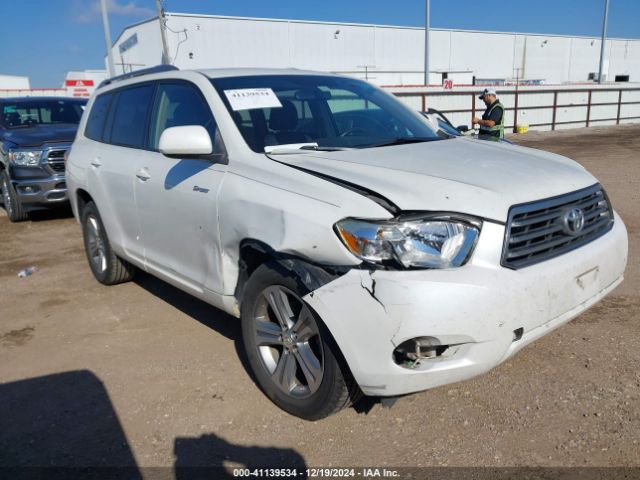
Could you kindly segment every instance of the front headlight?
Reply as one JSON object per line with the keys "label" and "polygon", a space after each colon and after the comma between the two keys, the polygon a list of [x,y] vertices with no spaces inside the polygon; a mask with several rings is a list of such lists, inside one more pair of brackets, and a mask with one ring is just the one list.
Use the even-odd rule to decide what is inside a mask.
{"label": "front headlight", "polygon": [[42,155],[42,150],[10,150],[8,157],[9,161],[16,165],[21,166],[26,166],[30,167],[39,165],[40,159]]}
{"label": "front headlight", "polygon": [[335,228],[340,238],[352,254],[367,262],[384,265],[399,265],[405,268],[452,268],[464,265],[471,255],[480,231],[482,223],[477,219],[463,216],[457,217],[446,215],[430,215],[425,214],[401,216],[390,220],[374,221],[347,218],[336,223]]}

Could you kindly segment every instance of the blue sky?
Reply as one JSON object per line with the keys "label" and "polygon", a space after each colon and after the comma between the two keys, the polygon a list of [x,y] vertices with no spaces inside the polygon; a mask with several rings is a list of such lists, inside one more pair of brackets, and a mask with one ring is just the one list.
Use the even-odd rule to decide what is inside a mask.
{"label": "blue sky", "polygon": [[[99,0],[0,0],[0,73],[30,76],[32,87],[59,87],[67,71],[104,68],[105,46],[99,9]],[[582,35],[600,35],[601,31],[604,0],[431,0],[431,27]],[[164,0],[166,11],[226,15],[302,19],[415,26],[421,26],[424,20],[424,0]],[[610,0],[609,36],[621,38],[640,38],[640,0]],[[110,20],[113,40],[127,25],[155,15],[155,0],[108,0],[110,7]]]}

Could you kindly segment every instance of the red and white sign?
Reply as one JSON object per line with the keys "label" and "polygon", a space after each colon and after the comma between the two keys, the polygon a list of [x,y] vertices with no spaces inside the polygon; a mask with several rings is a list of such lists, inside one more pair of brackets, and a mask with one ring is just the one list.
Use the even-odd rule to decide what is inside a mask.
{"label": "red and white sign", "polygon": [[446,89],[452,89],[453,87],[453,80],[449,79],[445,79],[443,82],[443,88]]}
{"label": "red and white sign", "polygon": [[95,82],[91,79],[66,79],[65,82],[65,86],[68,87],[93,87]]}

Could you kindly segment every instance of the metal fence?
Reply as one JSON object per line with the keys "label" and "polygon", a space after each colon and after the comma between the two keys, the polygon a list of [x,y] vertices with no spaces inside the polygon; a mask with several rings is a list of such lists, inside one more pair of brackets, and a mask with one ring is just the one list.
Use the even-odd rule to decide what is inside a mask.
{"label": "metal fence", "polygon": [[49,89],[43,88],[38,88],[34,89],[0,89],[0,98],[17,97],[32,97],[55,96],[66,97],[71,95],[69,90],[62,88],[63,89],[53,88]]}
{"label": "metal fence", "polygon": [[[555,130],[558,126],[571,124],[577,127],[583,125],[587,127],[591,126],[595,123],[605,122],[619,124],[624,121],[635,120],[640,120],[640,96],[635,92],[640,92],[640,87],[634,88],[564,88],[560,89],[546,88],[521,90],[517,89],[507,92],[512,102],[502,102],[505,106],[505,110],[510,121],[504,128],[516,130],[516,126],[520,123],[519,118],[523,111],[551,110],[551,121],[527,123],[531,127],[543,127]],[[420,99],[423,112],[431,107],[436,108],[446,115],[455,114],[469,114],[469,123],[474,116],[481,116],[484,110],[476,105],[477,91],[445,91],[403,92],[398,90],[391,92],[396,96],[408,99]],[[430,99],[445,96],[468,97],[470,104],[468,108],[445,109],[437,107]],[[586,108],[586,114],[584,118],[567,120],[558,120],[558,113],[559,109],[575,109],[579,107]],[[587,99],[585,103],[562,102],[559,98],[574,93],[587,94]],[[533,105],[524,98],[532,95],[541,95],[548,98],[553,97],[552,103],[546,103]],[[610,107],[613,116],[595,118],[592,114],[593,110],[601,107]],[[617,93],[617,101],[597,101],[593,97],[601,93]],[[638,105],[632,109],[631,115],[623,114],[623,108],[628,105]],[[523,99],[527,105],[522,107]],[[627,100],[624,96],[632,98]]]}

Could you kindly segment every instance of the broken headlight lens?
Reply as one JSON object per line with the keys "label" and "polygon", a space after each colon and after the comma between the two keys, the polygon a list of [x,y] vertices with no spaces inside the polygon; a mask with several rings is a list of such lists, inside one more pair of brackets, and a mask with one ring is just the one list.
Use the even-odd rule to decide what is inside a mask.
{"label": "broken headlight lens", "polygon": [[481,221],[470,218],[463,219],[446,216],[420,216],[413,215],[382,221],[373,221],[347,218],[336,223],[335,228],[340,238],[352,254],[367,262],[386,265],[395,263],[405,268],[452,268],[464,265],[471,255],[481,228]]}
{"label": "broken headlight lens", "polygon": [[31,167],[39,165],[40,159],[42,155],[42,150],[10,150],[8,156],[9,161],[16,165],[21,166],[26,166]]}

